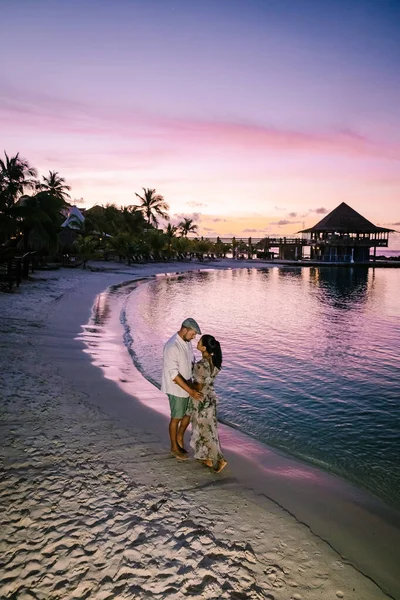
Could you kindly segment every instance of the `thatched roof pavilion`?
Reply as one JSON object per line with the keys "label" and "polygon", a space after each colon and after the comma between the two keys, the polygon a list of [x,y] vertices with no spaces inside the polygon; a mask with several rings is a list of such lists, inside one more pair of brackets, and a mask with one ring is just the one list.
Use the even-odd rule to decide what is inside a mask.
{"label": "thatched roof pavilion", "polygon": [[376,247],[388,247],[389,233],[395,230],[384,228],[375,225],[345,203],[343,202],[315,225],[298,233],[309,234],[311,247],[310,258],[316,260],[332,261],[361,262],[369,261],[370,248],[374,247],[374,258],[376,254]]}

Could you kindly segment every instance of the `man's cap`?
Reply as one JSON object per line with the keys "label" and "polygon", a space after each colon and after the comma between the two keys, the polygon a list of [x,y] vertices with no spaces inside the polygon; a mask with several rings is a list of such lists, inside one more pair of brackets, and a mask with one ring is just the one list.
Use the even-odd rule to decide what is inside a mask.
{"label": "man's cap", "polygon": [[182,323],[182,327],[190,329],[193,329],[197,334],[201,335],[201,331],[199,326],[197,322],[192,318],[186,318]]}

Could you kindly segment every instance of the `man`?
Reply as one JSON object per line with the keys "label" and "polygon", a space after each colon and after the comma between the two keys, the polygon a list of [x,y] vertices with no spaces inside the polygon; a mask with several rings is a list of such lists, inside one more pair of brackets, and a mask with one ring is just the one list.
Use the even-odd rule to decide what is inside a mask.
{"label": "man", "polygon": [[190,416],[186,414],[189,402],[189,397],[199,401],[203,395],[192,387],[191,380],[193,361],[193,352],[191,341],[197,334],[201,335],[201,331],[196,321],[192,318],[187,318],[183,322],[179,331],[168,340],[164,346],[162,380],[161,390],[167,394],[170,403],[171,417],[169,428],[169,433],[171,444],[171,453],[179,460],[187,460],[187,453],[184,447],[184,434],[190,422]]}

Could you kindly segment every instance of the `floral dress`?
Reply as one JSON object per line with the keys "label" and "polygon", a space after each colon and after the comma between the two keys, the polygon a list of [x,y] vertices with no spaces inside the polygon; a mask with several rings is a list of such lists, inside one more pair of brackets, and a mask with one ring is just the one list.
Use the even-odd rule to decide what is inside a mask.
{"label": "floral dress", "polygon": [[214,381],[219,371],[217,367],[212,367],[207,359],[202,359],[193,366],[193,381],[203,384],[202,392],[203,396],[202,400],[198,401],[191,401],[189,411],[191,415],[192,429],[192,433],[190,445],[195,451],[194,455],[195,459],[201,460],[212,459],[215,468],[219,461],[224,459],[219,442],[217,418],[217,397],[214,390]]}

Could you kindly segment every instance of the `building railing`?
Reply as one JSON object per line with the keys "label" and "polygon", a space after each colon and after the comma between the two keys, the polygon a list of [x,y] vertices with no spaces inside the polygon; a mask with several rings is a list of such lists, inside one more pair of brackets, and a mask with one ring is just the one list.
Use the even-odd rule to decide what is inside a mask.
{"label": "building railing", "polygon": [[220,242],[228,244],[244,244],[259,248],[267,248],[283,246],[317,246],[315,245],[343,246],[388,247],[388,238],[377,239],[371,238],[357,238],[349,236],[333,236],[328,238],[314,239],[309,238],[287,237],[283,236],[281,237],[250,238],[238,237],[231,238],[225,237],[201,237],[215,243]]}
{"label": "building railing", "polygon": [[248,238],[240,237],[206,237],[206,239],[214,243],[220,242],[229,244],[236,243],[241,243],[250,244],[254,247],[255,246],[268,247],[276,247],[282,245],[298,245],[305,246],[310,244],[310,240],[303,238],[292,238],[283,236],[281,237],[271,237],[258,238],[246,237]]}
{"label": "building railing", "polygon": [[314,246],[346,246],[353,247],[351,246],[372,247],[388,247],[388,239],[356,238],[352,238],[347,236],[340,238],[340,237],[324,239],[313,239],[309,240],[309,245]]}
{"label": "building railing", "polygon": [[285,245],[291,245],[304,246],[309,245],[309,240],[305,238],[294,238],[280,237],[278,238],[264,238],[261,240],[261,244],[267,247],[271,247]]}

